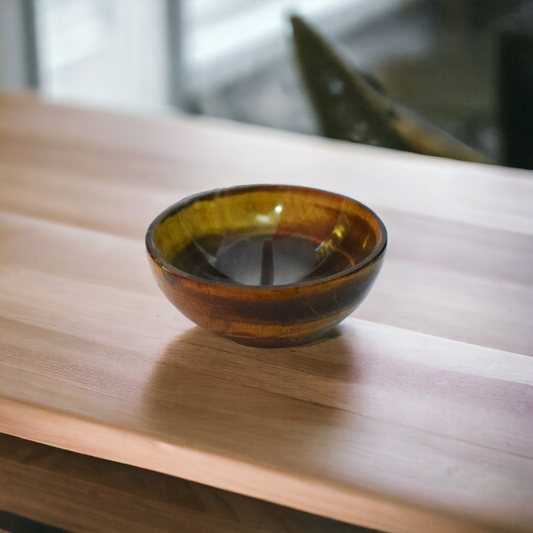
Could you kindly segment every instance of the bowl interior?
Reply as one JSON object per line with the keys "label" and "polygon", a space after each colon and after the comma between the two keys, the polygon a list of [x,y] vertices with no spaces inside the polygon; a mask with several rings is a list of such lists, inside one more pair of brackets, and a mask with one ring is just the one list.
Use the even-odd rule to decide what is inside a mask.
{"label": "bowl interior", "polygon": [[373,212],[357,202],[341,196],[314,189],[277,186],[257,186],[218,190],[188,198],[168,209],[153,224],[153,243],[155,250],[166,263],[186,274],[211,281],[253,286],[275,286],[305,282],[338,274],[354,267],[373,255],[385,238],[385,229]]}

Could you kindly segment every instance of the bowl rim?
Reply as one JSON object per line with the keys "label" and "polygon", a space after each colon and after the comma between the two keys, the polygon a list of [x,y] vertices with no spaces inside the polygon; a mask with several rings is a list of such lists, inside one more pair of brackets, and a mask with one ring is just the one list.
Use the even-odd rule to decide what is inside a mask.
{"label": "bowl rim", "polygon": [[[251,185],[242,185],[208,190],[190,195],[164,209],[151,223],[146,233],[145,241],[146,249],[150,257],[161,269],[177,276],[193,280],[199,283],[211,286],[219,286],[249,291],[261,292],[280,291],[320,284],[349,276],[361,270],[379,258],[385,252],[388,242],[388,234],[385,225],[376,213],[364,204],[350,197],[337,193],[317,188],[295,185],[269,184],[255,184]],[[233,282],[215,281],[191,274],[176,267],[167,261],[158,250],[154,241],[155,230],[159,224],[185,207],[195,202],[206,198],[215,196],[223,192],[238,193],[259,190],[275,190],[286,189],[316,192],[339,198],[358,205],[370,214],[377,222],[380,232],[378,241],[373,251],[361,261],[349,268],[328,276],[281,285],[246,285]]]}

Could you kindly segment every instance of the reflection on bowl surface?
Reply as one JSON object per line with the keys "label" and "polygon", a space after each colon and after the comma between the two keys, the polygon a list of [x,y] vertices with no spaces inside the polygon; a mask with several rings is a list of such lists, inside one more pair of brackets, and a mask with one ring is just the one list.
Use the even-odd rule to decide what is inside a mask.
{"label": "reflection on bowl surface", "polygon": [[179,269],[208,279],[248,285],[283,285],[319,277],[321,272],[339,272],[352,265],[350,258],[334,249],[326,262],[319,262],[316,251],[318,246],[313,240],[291,235],[285,236],[269,232],[256,235],[226,234],[223,238],[208,236],[197,240],[189,245],[188,249],[177,253],[171,263]]}
{"label": "reflection on bowl surface", "polygon": [[240,343],[256,346],[275,347],[302,344],[318,336],[341,321],[359,305],[370,289],[381,267],[387,242],[385,226],[372,211],[355,200],[320,190],[299,187],[259,185],[216,190],[189,197],[168,208],[154,220],[147,232],[146,243],[152,269],[159,286],[169,300],[189,318],[206,329]]}

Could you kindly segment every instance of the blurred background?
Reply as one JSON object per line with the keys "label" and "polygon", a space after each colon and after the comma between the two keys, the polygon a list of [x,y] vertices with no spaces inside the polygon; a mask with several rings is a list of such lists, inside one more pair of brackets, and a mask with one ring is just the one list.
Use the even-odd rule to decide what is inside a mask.
{"label": "blurred background", "polygon": [[36,91],[47,99],[67,104],[140,113],[196,113],[308,134],[318,134],[317,124],[301,84],[291,48],[289,14],[300,14],[323,34],[349,62],[377,77],[394,99],[495,160],[501,161],[505,127],[502,123],[502,98],[501,32],[508,18],[519,12],[524,0],[0,0],[0,88]]}

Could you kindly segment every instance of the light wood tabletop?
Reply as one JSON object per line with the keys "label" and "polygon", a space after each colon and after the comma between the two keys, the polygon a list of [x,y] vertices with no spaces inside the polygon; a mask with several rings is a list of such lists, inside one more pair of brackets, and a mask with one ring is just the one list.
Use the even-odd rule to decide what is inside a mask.
{"label": "light wood tabletop", "polygon": [[[52,106],[29,97],[0,95],[0,432],[60,448],[168,474],[346,522],[390,532],[531,532],[533,523],[533,172],[439,159],[200,118],[124,116]],[[281,183],[319,187],[358,199],[376,211],[389,230],[389,247],[380,278],[362,306],[325,338],[306,347],[271,350],[243,347],[213,336],[186,320],[160,293],[148,268],[143,238],[150,221],[168,205],[201,190],[251,183]]]}
{"label": "light wood tabletop", "polygon": [[375,533],[374,531],[340,522],[159,473],[71,452],[6,435],[0,433],[0,533],[4,527],[2,518],[8,509],[13,526],[6,529],[19,533],[53,533],[38,527],[26,527],[28,518],[56,528],[54,533],[176,533],[346,533]]}

